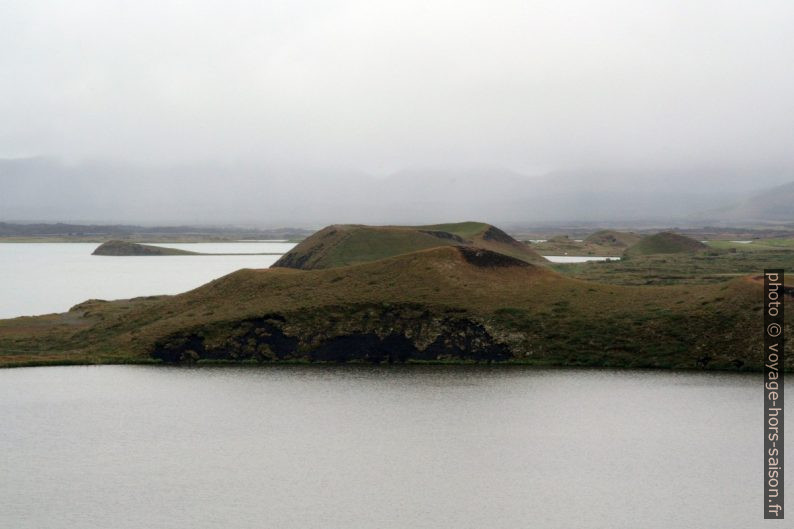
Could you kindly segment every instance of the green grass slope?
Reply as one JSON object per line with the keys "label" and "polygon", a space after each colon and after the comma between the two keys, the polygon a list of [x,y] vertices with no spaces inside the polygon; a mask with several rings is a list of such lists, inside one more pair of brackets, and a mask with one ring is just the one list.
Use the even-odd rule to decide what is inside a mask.
{"label": "green grass slope", "polygon": [[627,249],[624,253],[625,258],[637,256],[643,256],[661,254],[690,253],[703,251],[709,249],[706,245],[698,241],[682,235],[670,232],[660,232],[652,235],[644,237],[638,242]]}
{"label": "green grass slope", "polygon": [[509,362],[538,365],[745,369],[760,369],[763,351],[757,326],[761,308],[761,284],[746,277],[693,290],[687,286],[633,287],[591,283],[565,277],[550,269],[487,250],[458,245],[432,248],[351,266],[310,270],[282,268],[238,271],[184,294],[111,302],[89,301],[64,314],[0,321],[0,365],[28,365],[54,363],[139,362],[193,363],[203,362]]}
{"label": "green grass slope", "polygon": [[613,230],[600,230],[590,235],[584,239],[584,242],[592,244],[615,247],[619,247],[623,248],[631,246],[635,244],[641,240],[641,236],[630,232],[624,232]]}
{"label": "green grass slope", "polygon": [[670,254],[636,255],[628,259],[615,260],[608,262],[596,262],[557,264],[549,265],[554,269],[567,276],[588,281],[626,285],[645,285],[650,286],[679,284],[699,285],[725,282],[740,276],[759,275],[766,268],[794,269],[794,239],[760,239],[746,245],[730,241],[708,241],[708,251],[687,252]]}
{"label": "green grass slope", "polygon": [[185,255],[199,255],[194,252],[170,248],[147,245],[118,240],[112,240],[102,244],[95,249],[92,255],[109,256],[162,256]]}
{"label": "green grass slope", "polygon": [[477,236],[483,233],[493,226],[483,222],[467,221],[465,222],[453,223],[449,223],[430,225],[417,226],[417,229],[432,231],[445,232],[451,233],[465,239],[469,239]]}
{"label": "green grass slope", "polygon": [[330,268],[362,263],[435,247],[468,245],[501,253],[527,262],[538,263],[546,261],[543,257],[497,228],[484,223],[464,222],[463,223],[420,226],[390,226],[334,225],[326,227],[306,239],[276,262],[273,267],[295,268],[306,270]]}

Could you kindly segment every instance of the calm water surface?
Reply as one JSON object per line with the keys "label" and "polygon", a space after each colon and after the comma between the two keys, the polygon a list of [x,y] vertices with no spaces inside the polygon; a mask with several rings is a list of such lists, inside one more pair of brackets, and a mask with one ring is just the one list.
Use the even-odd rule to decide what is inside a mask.
{"label": "calm water surface", "polygon": [[464,368],[181,368],[104,366],[0,369],[0,527],[18,528],[340,528],[720,528],[784,527],[762,519],[762,396],[760,375]]}
{"label": "calm water surface", "polygon": [[[99,244],[93,243],[0,243],[0,318],[67,311],[71,306],[91,298],[107,300],[159,294],[177,294],[197,287],[212,280],[242,268],[267,268],[278,259],[278,255],[184,256],[113,257],[90,255]],[[214,253],[285,253],[295,244],[279,242],[258,242],[254,243],[206,243],[165,245],[201,252]]]}

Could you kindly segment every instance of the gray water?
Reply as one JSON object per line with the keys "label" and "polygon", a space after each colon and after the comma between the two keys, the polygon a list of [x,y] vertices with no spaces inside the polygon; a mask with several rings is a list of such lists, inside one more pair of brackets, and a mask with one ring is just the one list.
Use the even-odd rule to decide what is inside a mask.
{"label": "gray water", "polygon": [[566,528],[743,528],[784,526],[762,520],[762,392],[760,375],[663,372],[442,367],[414,368],[347,367],[185,368],[104,366],[0,369],[0,528],[287,528]]}
{"label": "gray water", "polygon": [[[91,256],[98,243],[0,243],[0,319],[65,311],[74,305],[91,298],[109,300],[161,294],[177,294],[200,286],[214,279],[243,268],[267,268],[278,259],[278,255],[144,256]],[[216,253],[285,253],[295,244],[279,242],[198,243],[165,245],[199,252]]]}

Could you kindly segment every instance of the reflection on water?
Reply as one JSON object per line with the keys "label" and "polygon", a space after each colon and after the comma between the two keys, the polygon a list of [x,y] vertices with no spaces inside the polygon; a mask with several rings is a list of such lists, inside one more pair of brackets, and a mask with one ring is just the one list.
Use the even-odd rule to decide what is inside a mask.
{"label": "reflection on water", "polygon": [[355,367],[181,368],[104,366],[0,370],[0,527],[27,528],[296,528],[582,528],[761,527],[761,376],[703,373],[430,367]]}

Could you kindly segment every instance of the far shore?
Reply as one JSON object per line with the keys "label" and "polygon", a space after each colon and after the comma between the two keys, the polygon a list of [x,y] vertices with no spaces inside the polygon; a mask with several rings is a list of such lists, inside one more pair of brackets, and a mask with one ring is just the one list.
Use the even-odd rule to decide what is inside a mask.
{"label": "far shore", "polygon": [[[292,366],[334,368],[384,367],[388,368],[417,367],[421,366],[454,367],[511,368],[568,370],[605,370],[679,372],[686,373],[731,373],[742,374],[761,373],[764,369],[748,366],[738,369],[716,367],[700,368],[621,365],[558,364],[541,361],[520,361],[484,362],[445,360],[432,360],[426,361],[414,360],[398,363],[375,363],[364,361],[333,362],[290,360],[274,362],[234,361],[224,360],[200,360],[194,363],[182,364],[166,363],[158,359],[146,358],[112,359],[105,360],[87,357],[81,358],[57,358],[39,359],[32,356],[15,360],[11,357],[3,358],[0,362],[0,369],[9,369],[39,367],[78,366],[152,366],[181,369],[193,369],[205,367],[221,367],[276,368],[282,366]],[[783,372],[794,372],[793,368],[787,368]]]}

